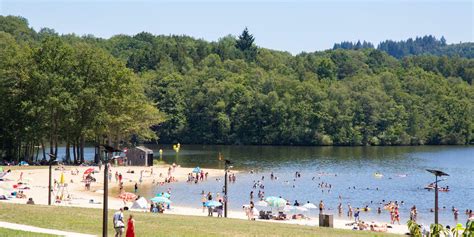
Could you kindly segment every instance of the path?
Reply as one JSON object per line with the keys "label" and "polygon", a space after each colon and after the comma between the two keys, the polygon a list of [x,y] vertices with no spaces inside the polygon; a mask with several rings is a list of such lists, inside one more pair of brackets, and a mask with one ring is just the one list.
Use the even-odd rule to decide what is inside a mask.
{"label": "path", "polygon": [[72,237],[95,237],[95,235],[83,234],[79,233],[69,232],[51,229],[49,229],[37,227],[27,225],[12,223],[0,221],[0,226],[3,228],[18,230],[32,232],[48,234],[63,236]]}

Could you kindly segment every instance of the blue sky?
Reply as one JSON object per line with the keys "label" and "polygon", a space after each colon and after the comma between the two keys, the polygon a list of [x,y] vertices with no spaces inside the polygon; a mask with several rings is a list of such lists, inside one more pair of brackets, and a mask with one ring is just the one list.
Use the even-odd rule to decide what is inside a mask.
{"label": "blue sky", "polygon": [[474,11],[473,1],[437,1],[417,0],[391,1],[369,0],[362,1],[348,0],[304,1],[300,0],[288,1],[231,1],[227,0],[219,1],[113,1],[109,0],[89,1],[46,1],[0,0],[0,15],[20,15],[27,18],[31,26],[37,30],[43,27],[53,28],[60,33],[92,34],[96,36],[107,38],[116,34],[135,34],[142,31],[167,35],[172,34],[187,35],[212,41],[229,34],[238,35],[246,25],[256,38],[257,45],[268,48],[288,51],[294,53],[331,48],[335,42],[365,40],[376,43],[386,39],[400,40],[430,34],[440,38],[443,34],[449,43],[474,41],[473,27]]}

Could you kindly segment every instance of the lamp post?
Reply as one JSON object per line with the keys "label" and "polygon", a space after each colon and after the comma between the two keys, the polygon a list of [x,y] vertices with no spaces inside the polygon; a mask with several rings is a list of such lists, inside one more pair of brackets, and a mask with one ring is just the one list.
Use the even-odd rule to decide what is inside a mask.
{"label": "lamp post", "polygon": [[227,212],[228,194],[228,170],[233,167],[231,166],[232,162],[226,159],[225,160],[225,176],[224,199],[224,217],[227,218]]}
{"label": "lamp post", "polygon": [[112,152],[121,152],[121,150],[113,148],[113,147],[106,145],[102,145],[99,147],[103,147],[105,152],[104,163],[105,167],[104,168],[104,184],[103,205],[103,237],[107,237],[107,233],[108,215],[108,181],[109,161],[109,155],[114,153]]}
{"label": "lamp post", "polygon": [[53,190],[52,189],[52,163],[56,161],[56,156],[53,154],[49,153],[48,156],[50,157],[49,164],[49,178],[48,195],[48,205],[51,205],[51,194]]}
{"label": "lamp post", "polygon": [[435,175],[435,211],[434,209],[435,217],[435,224],[438,224],[438,177],[445,176],[449,176],[448,174],[442,171],[436,170],[427,169],[427,171]]}

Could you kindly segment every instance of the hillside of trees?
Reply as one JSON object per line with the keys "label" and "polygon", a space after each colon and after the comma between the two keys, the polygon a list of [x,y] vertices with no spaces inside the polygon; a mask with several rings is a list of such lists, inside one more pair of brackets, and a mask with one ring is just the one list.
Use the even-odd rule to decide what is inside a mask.
{"label": "hillside of trees", "polygon": [[[6,98],[0,102],[0,142],[4,155],[12,157],[12,146],[17,157],[31,156],[34,146],[45,142],[55,144],[62,142],[75,145],[111,137],[117,142],[150,141],[163,143],[228,144],[319,145],[409,145],[432,144],[468,144],[474,142],[474,59],[448,53],[440,56],[426,54],[396,58],[381,50],[369,46],[352,49],[337,49],[294,55],[256,46],[250,32],[246,28],[237,38],[229,34],[214,43],[186,36],[172,36],[154,35],[144,32],[132,36],[117,35],[105,40],[93,36],[59,35],[51,29],[31,30],[25,18],[0,15],[0,97]],[[467,47],[465,55],[472,55],[472,48]],[[148,133],[151,125],[155,134]]]}
{"label": "hillside of trees", "polygon": [[[447,45],[445,37],[441,37],[440,41],[436,37],[429,35],[430,36],[417,37],[414,39],[410,38],[405,41],[399,41],[387,40],[382,42],[378,45],[377,49],[385,52],[394,57],[399,59],[407,56],[418,55],[456,56],[461,57],[470,58],[470,59],[474,58],[474,43],[472,42]],[[343,49],[356,50],[369,48],[373,49],[375,47],[372,43],[364,41],[362,42],[359,41],[355,42],[344,41],[344,42],[334,44],[333,49]]]}

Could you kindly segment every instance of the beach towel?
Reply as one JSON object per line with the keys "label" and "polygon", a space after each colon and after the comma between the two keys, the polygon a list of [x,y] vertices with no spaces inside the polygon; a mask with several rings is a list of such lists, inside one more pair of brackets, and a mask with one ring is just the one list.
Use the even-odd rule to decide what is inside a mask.
{"label": "beach towel", "polygon": [[9,170],[5,172],[0,172],[0,178],[1,180],[5,179],[8,174],[10,174],[10,170]]}

